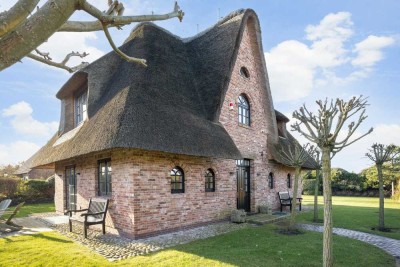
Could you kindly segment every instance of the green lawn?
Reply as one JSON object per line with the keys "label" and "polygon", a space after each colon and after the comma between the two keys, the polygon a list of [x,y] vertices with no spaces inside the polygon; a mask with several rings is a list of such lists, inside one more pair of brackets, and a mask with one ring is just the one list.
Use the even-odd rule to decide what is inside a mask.
{"label": "green lawn", "polygon": [[[55,212],[55,208],[54,203],[41,203],[39,204],[26,204],[21,208],[19,212],[16,216],[17,218],[21,217],[25,217],[31,214],[38,213]],[[13,207],[10,208],[13,209]]]}
{"label": "green lawn", "polygon": [[[385,199],[385,227],[392,228],[392,232],[382,232],[370,229],[378,226],[378,216],[379,198],[359,197],[347,197],[335,196],[333,199],[333,221],[334,227],[338,227],[362,231],[393,238],[400,239],[400,204],[390,199]],[[298,216],[298,220],[307,223],[312,222],[313,216],[313,212],[307,212]],[[313,205],[313,196],[303,196],[304,205]],[[320,205],[319,212],[319,219],[323,219],[323,200],[320,196],[318,200]]]}
{"label": "green lawn", "polygon": [[[308,232],[302,235],[288,236],[275,233],[276,225],[267,225],[260,227],[251,227],[219,236],[186,244],[144,256],[134,257],[129,259],[111,263],[81,245],[75,243],[55,232],[42,233],[34,235],[5,238],[0,238],[0,257],[2,266],[321,266],[322,256],[322,233]],[[334,235],[334,248],[335,266],[395,266],[394,259],[383,251],[377,248],[358,241]]]}
{"label": "green lawn", "polygon": [[[15,218],[26,217],[31,214],[37,213],[54,212],[55,210],[55,208],[54,203],[42,203],[38,204],[26,204],[23,206],[15,217]],[[15,206],[11,206],[13,207],[9,207],[10,211],[14,210]],[[8,218],[8,216],[3,216],[6,218]]]}

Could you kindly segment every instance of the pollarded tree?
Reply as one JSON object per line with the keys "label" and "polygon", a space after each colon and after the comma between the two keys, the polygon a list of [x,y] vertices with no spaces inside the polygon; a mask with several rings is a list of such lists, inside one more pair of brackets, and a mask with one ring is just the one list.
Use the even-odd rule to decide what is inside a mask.
{"label": "pollarded tree", "polygon": [[[366,133],[357,138],[351,139],[352,136],[361,124],[367,117],[365,113],[367,102],[366,98],[361,97],[354,97],[347,102],[340,99],[335,100],[316,101],[319,111],[315,114],[309,111],[305,105],[293,113],[293,117],[298,120],[292,127],[293,131],[297,131],[307,139],[317,145],[322,153],[323,194],[324,196],[324,222],[323,245],[323,266],[333,266],[332,241],[332,200],[331,177],[331,158],[344,148],[352,144],[363,137],[372,132],[372,128]],[[347,132],[343,138],[339,138],[339,134],[346,123],[356,114],[359,114],[357,120],[349,123]]]}
{"label": "pollarded tree", "polygon": [[314,164],[316,172],[315,186],[314,195],[314,213],[313,220],[314,222],[318,222],[318,195],[319,189],[320,173],[321,167],[322,169],[321,155],[320,151],[317,149],[316,148],[313,152],[313,154],[311,154],[313,158],[315,163]]}
{"label": "pollarded tree", "polygon": [[369,153],[366,153],[366,156],[374,162],[376,166],[378,174],[379,184],[379,220],[378,229],[382,231],[385,230],[384,219],[384,199],[383,180],[382,167],[384,163],[392,160],[396,153],[396,146],[392,145],[386,146],[382,144],[373,144],[371,149],[369,149]]}
{"label": "pollarded tree", "polygon": [[[108,28],[113,27],[120,28],[125,25],[135,22],[141,22],[161,20],[165,20],[176,17],[181,21],[184,15],[184,13],[176,3],[172,12],[166,14],[158,15],[154,14],[150,15],[126,16],[123,15],[124,7],[122,3],[117,0],[108,0],[109,7],[107,11],[101,11],[95,6],[89,3],[85,0],[48,0],[42,7],[35,9],[40,0],[18,0],[10,10],[0,13],[0,71],[16,63],[26,56],[30,58],[52,66],[64,69],[70,72],[73,72],[87,64],[86,62],[74,67],[68,67],[67,62],[71,57],[76,56],[83,58],[88,54],[84,52],[82,53],[75,52],[69,53],[62,62],[53,62],[48,52],[47,54],[36,49],[56,32],[89,32],[102,30],[116,53],[129,62],[133,62],[146,66],[146,60],[129,56],[120,51],[114,43],[109,32]],[[95,21],[69,21],[69,19],[77,10],[82,10],[93,17]]]}
{"label": "pollarded tree", "polygon": [[293,231],[295,227],[296,210],[297,202],[298,187],[299,179],[302,167],[307,161],[314,152],[314,147],[309,144],[303,146],[299,146],[301,145],[295,142],[294,146],[290,146],[286,149],[279,145],[276,146],[277,150],[281,157],[282,162],[286,165],[295,168],[295,173],[293,189],[292,202],[292,207],[290,220],[288,228],[289,231]]}

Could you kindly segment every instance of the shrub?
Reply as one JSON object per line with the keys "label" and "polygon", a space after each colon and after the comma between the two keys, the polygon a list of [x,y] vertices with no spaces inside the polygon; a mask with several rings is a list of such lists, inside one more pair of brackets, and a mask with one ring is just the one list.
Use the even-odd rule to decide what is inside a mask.
{"label": "shrub", "polygon": [[54,197],[54,183],[48,182],[44,180],[27,180],[29,181],[24,181],[20,187],[20,194],[23,198],[27,199],[44,198],[50,198]]}
{"label": "shrub", "polygon": [[18,193],[18,189],[21,182],[20,179],[16,178],[1,178],[0,181],[0,195],[3,195],[8,198],[12,198],[16,196]]}
{"label": "shrub", "polygon": [[315,189],[315,179],[303,179],[302,182],[303,190],[303,194],[306,195],[314,195]]}

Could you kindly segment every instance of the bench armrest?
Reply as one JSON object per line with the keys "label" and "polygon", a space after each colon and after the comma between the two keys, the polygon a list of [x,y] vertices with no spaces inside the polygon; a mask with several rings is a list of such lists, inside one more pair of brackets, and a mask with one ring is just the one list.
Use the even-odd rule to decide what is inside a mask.
{"label": "bench armrest", "polygon": [[72,212],[81,212],[89,210],[87,209],[82,209],[76,210],[77,209],[73,210],[69,210],[65,211],[70,215],[68,216],[72,216]]}
{"label": "bench armrest", "polygon": [[85,213],[81,214],[81,216],[85,216],[85,217],[89,216],[93,216],[105,214],[107,212],[100,212],[96,213]]}

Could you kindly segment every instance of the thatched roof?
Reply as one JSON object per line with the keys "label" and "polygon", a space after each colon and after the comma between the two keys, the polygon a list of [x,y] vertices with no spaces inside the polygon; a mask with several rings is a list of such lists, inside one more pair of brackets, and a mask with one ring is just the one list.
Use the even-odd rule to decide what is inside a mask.
{"label": "thatched roof", "polygon": [[[132,148],[198,156],[237,159],[243,157],[225,128],[217,120],[222,105],[247,19],[252,16],[258,24],[257,15],[251,10],[239,10],[229,15],[207,30],[191,38],[182,39],[151,23],[140,23],[131,33],[128,39],[120,48],[126,54],[147,60],[148,67],[126,62],[114,52],[109,53],[73,75],[56,95],[62,99],[87,82],[88,90],[88,120],[84,122],[83,126],[73,132],[57,134],[31,158],[31,167],[47,165],[59,161],[94,152],[118,148]],[[288,119],[277,111],[278,120]]]}
{"label": "thatched roof", "polygon": [[[279,138],[278,144],[268,143],[268,149],[272,159],[277,162],[286,165],[286,161],[283,158],[280,151],[283,151],[290,155],[290,151],[295,151],[294,147],[295,149],[296,145],[299,149],[301,147],[300,143],[288,132],[286,132],[286,138],[280,137]],[[302,165],[303,169],[315,169],[316,163],[314,159],[310,156],[308,156],[306,162]],[[277,118],[278,120],[278,115]]]}
{"label": "thatched roof", "polygon": [[282,113],[277,110],[275,110],[275,112],[276,118],[278,122],[283,122],[285,123],[289,122],[289,118],[288,118]]}
{"label": "thatched roof", "polygon": [[190,155],[236,159],[241,158],[241,154],[224,128],[215,118],[224,95],[224,86],[231,67],[234,63],[234,54],[238,48],[241,30],[244,26],[243,17],[250,14],[255,15],[254,11],[248,10],[234,13],[222,20],[206,32],[185,40],[173,35],[151,23],[140,23],[131,33],[130,40],[119,48],[128,55],[147,59],[148,68],[126,62],[113,52],[109,53],[73,75],[56,95],[61,99],[85,82],[86,76],[88,85],[88,119],[74,137],[58,145],[52,146],[60,137],[56,135],[37,153],[32,161],[32,166],[39,166],[93,152],[116,148],[134,148]]}

